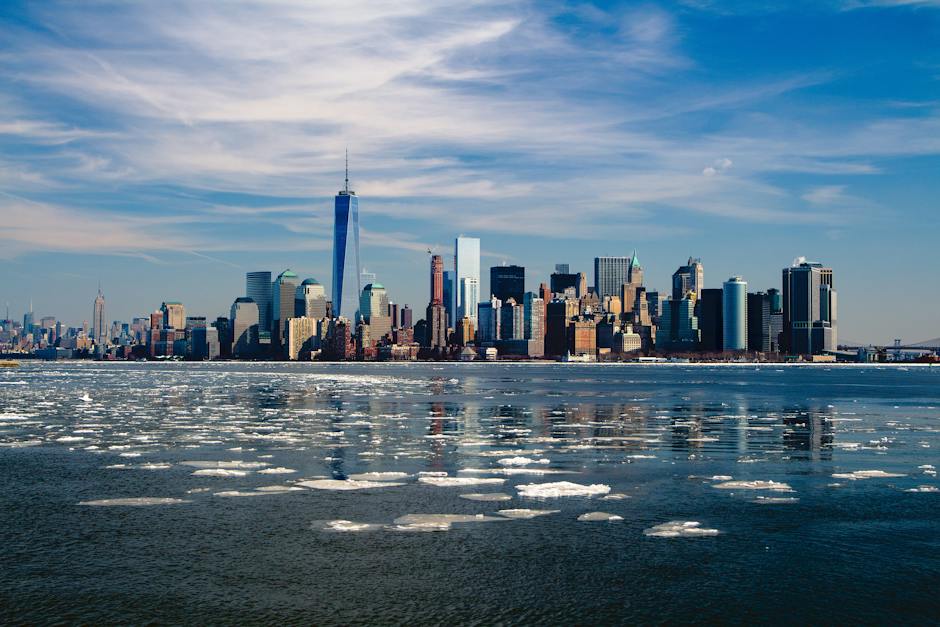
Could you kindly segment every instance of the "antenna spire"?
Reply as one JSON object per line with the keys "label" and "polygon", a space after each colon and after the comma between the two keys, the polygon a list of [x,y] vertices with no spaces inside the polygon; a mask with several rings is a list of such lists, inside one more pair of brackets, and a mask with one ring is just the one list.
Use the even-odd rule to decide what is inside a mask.
{"label": "antenna spire", "polygon": [[345,152],[345,190],[348,195],[349,190],[348,161],[348,146]]}

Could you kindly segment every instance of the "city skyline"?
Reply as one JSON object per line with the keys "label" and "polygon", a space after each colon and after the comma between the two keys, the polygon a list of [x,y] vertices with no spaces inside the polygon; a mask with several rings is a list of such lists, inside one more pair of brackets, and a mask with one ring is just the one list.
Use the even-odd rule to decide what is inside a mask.
{"label": "city skyline", "polygon": [[[913,342],[935,337],[940,295],[922,288],[936,281],[926,257],[936,238],[940,130],[937,37],[940,15],[932,2],[830,2],[775,7],[687,2],[588,6],[505,4],[331,8],[242,3],[223,14],[206,5],[192,5],[183,20],[177,5],[110,7],[5,2],[0,17],[5,33],[0,91],[10,115],[0,129],[0,282],[2,302],[18,320],[33,299],[36,318],[52,314],[77,326],[92,314],[89,299],[101,281],[108,321],[133,319],[172,299],[207,317],[227,314],[249,271],[287,269],[330,285],[334,193],[343,177],[342,153],[349,146],[362,205],[362,266],[372,269],[394,300],[423,312],[427,248],[446,252],[460,232],[482,239],[480,301],[489,290],[487,269],[503,262],[526,267],[526,290],[535,291],[559,261],[589,275],[594,257],[640,255],[648,288],[669,291],[671,274],[680,260],[699,256],[708,267],[704,288],[719,288],[726,278],[741,275],[752,290],[780,287],[780,270],[797,256],[822,261],[839,272],[840,341],[888,344],[897,336]],[[917,307],[890,306],[912,293],[925,294]]]}

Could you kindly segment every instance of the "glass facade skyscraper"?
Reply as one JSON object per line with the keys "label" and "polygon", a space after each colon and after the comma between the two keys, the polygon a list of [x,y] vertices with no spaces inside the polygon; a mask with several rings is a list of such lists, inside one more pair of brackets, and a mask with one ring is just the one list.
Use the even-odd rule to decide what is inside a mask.
{"label": "glass facade skyscraper", "polygon": [[361,276],[358,197],[349,187],[348,166],[345,187],[335,196],[334,215],[332,300],[333,316],[355,320],[357,311],[358,300],[361,293]]}
{"label": "glass facade skyscraper", "polygon": [[504,302],[512,297],[517,303],[522,304],[525,293],[525,268],[517,265],[503,265],[491,267],[490,273],[490,291],[492,295]]}
{"label": "glass facade skyscraper", "polygon": [[747,349],[747,283],[740,277],[732,277],[723,284],[722,321],[723,329],[723,351],[741,351]]}
{"label": "glass facade skyscraper", "polygon": [[480,300],[480,242],[479,238],[459,236],[455,242],[455,266],[454,301],[455,323],[468,316],[473,322],[475,327],[479,328],[477,321],[477,310]]}
{"label": "glass facade skyscraper", "polygon": [[622,285],[629,283],[630,257],[607,257],[595,257],[594,262],[594,278],[595,290],[599,298],[607,296],[620,296]]}
{"label": "glass facade skyscraper", "polygon": [[258,322],[259,332],[270,332],[272,319],[272,273],[269,271],[256,271],[246,273],[246,297],[250,298],[257,305],[259,320]]}
{"label": "glass facade skyscraper", "polygon": [[781,347],[786,353],[795,355],[810,354],[818,354],[836,349],[837,343],[837,324],[836,293],[834,289],[832,269],[815,262],[803,262],[783,270],[782,282],[783,328]]}

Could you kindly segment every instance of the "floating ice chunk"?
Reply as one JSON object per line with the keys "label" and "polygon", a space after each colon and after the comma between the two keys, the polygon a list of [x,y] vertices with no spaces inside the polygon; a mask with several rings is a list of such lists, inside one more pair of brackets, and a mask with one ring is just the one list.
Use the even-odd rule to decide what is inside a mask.
{"label": "floating ice chunk", "polygon": [[262,496],[269,493],[264,492],[244,491],[222,491],[220,492],[215,492],[213,496],[224,497],[245,497]]}
{"label": "floating ice chunk", "polygon": [[294,486],[284,485],[271,485],[267,486],[263,486],[255,488],[256,491],[268,493],[277,493],[297,491],[303,491],[303,488],[298,487]]}
{"label": "floating ice chunk", "polygon": [[404,525],[394,525],[388,528],[395,531],[410,532],[441,532],[450,530],[451,526],[450,522],[426,522],[424,523],[415,523]]}
{"label": "floating ice chunk", "polygon": [[524,466],[532,464],[546,464],[550,463],[550,459],[539,459],[537,460],[532,458],[519,456],[500,459],[496,462],[502,466]]}
{"label": "floating ice chunk", "polygon": [[886,472],[881,470],[861,470],[845,473],[833,473],[832,477],[842,479],[859,480],[873,478],[893,478],[907,476],[903,474]]}
{"label": "floating ice chunk", "polygon": [[496,514],[512,519],[529,519],[541,516],[559,513],[561,510],[549,510],[527,509],[521,508],[519,509],[508,509],[498,510]]}
{"label": "floating ice chunk", "polygon": [[445,477],[449,475],[445,472],[437,471],[421,471],[417,474],[421,477]]}
{"label": "floating ice chunk", "polygon": [[220,468],[206,468],[197,470],[192,473],[193,476],[220,477],[246,477],[249,471]]}
{"label": "floating ice chunk", "polygon": [[258,471],[259,474],[292,474],[297,472],[296,470],[284,467],[275,467],[271,468],[265,468]]}
{"label": "floating ice chunk", "polygon": [[82,397],[78,399],[86,403],[91,402],[92,402],[93,399],[89,396],[87,392],[85,392]]}
{"label": "floating ice chunk", "polygon": [[733,477],[729,475],[714,475],[709,478],[709,479],[713,481],[730,481],[734,478]]}
{"label": "floating ice chunk", "polygon": [[453,384],[458,384],[459,382],[460,381],[456,378],[450,378],[448,381],[448,383]]}
{"label": "floating ice chunk", "polygon": [[345,520],[333,520],[329,521],[320,521],[312,523],[312,527],[332,532],[355,532],[372,531],[380,528],[380,525],[367,523],[362,523]]}
{"label": "floating ice chunk", "polygon": [[82,436],[63,436],[56,439],[57,442],[64,442],[62,443],[71,442],[77,442],[86,439]]}
{"label": "floating ice chunk", "polygon": [[349,475],[349,479],[353,480],[374,481],[394,481],[404,479],[410,477],[409,473],[399,472],[368,472]]}
{"label": "floating ice chunk", "polygon": [[798,497],[773,497],[759,496],[751,502],[759,504],[791,504],[800,502]]}
{"label": "floating ice chunk", "polygon": [[793,490],[787,483],[771,481],[755,480],[753,481],[727,481],[713,485],[714,488],[732,490],[736,489],[745,490],[765,490],[783,492],[793,492]]}
{"label": "floating ice chunk", "polygon": [[420,476],[418,482],[441,487],[451,487],[481,485],[502,485],[506,480],[502,478],[463,477],[438,476]]}
{"label": "floating ice chunk", "polygon": [[718,535],[719,531],[715,529],[704,528],[700,527],[701,522],[693,521],[669,521],[644,530],[644,535],[654,537],[697,537]]}
{"label": "floating ice chunk", "polygon": [[538,484],[528,484],[515,486],[521,496],[541,498],[548,498],[574,496],[590,496],[601,495],[609,493],[611,488],[607,485],[599,484],[586,485],[563,481]]}
{"label": "floating ice chunk", "polygon": [[460,473],[500,474],[505,475],[532,475],[567,474],[579,474],[575,471],[540,468],[523,466],[523,467],[484,468],[464,468],[457,471]]}
{"label": "floating ice chunk", "polygon": [[505,521],[505,518],[489,516],[482,514],[407,514],[393,520],[394,524],[399,526],[406,525],[438,524],[443,523],[451,524],[456,523],[471,523],[488,522]]}
{"label": "floating ice chunk", "polygon": [[631,498],[631,496],[623,493],[611,493],[601,497],[601,500],[622,500],[626,499]]}
{"label": "floating ice chunk", "polygon": [[580,515],[577,519],[578,521],[597,522],[611,522],[624,520],[622,516],[601,512],[590,512]]}
{"label": "floating ice chunk", "polygon": [[187,461],[179,462],[183,465],[199,468],[243,469],[254,469],[263,468],[269,465],[267,462],[254,462],[233,460],[231,461]]}
{"label": "floating ice chunk", "polygon": [[42,440],[37,440],[27,440],[8,442],[4,442],[0,443],[0,447],[13,448],[28,447],[35,446],[39,446],[43,444]]}
{"label": "floating ice chunk", "polygon": [[173,498],[143,497],[137,497],[135,498],[124,498],[108,499],[85,501],[80,502],[79,505],[94,506],[142,506],[163,505],[189,503],[192,501]]}
{"label": "floating ice chunk", "polygon": [[461,498],[474,501],[495,502],[507,501],[512,499],[511,495],[503,493],[472,493],[468,494],[463,494],[459,495]]}
{"label": "floating ice chunk", "polygon": [[406,484],[386,481],[379,482],[374,481],[340,480],[330,479],[315,480],[298,482],[296,485],[308,488],[320,490],[334,490],[341,491],[358,490],[375,488],[396,487],[405,485]]}
{"label": "floating ice chunk", "polygon": [[930,485],[919,485],[918,487],[906,489],[905,492],[924,493],[933,493],[940,492],[940,488],[936,486]]}

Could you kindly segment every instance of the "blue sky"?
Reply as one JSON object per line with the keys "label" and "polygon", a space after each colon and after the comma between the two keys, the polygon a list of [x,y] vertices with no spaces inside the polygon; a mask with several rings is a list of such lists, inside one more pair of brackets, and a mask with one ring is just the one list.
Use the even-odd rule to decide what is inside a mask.
{"label": "blue sky", "polygon": [[732,274],[743,275],[752,290],[779,286],[781,269],[800,255],[832,265],[839,294],[840,339],[859,341],[920,340],[940,336],[940,294],[935,253],[940,235],[940,1],[883,1],[598,3],[528,2],[306,2],[20,2],[8,0],[0,8],[0,301],[18,318],[32,297],[37,315],[52,314],[74,325],[90,317],[97,282],[104,284],[109,318],[126,320],[156,309],[163,300],[182,300],[191,314],[221,315],[243,291],[245,271],[290,269],[329,283],[333,195],[342,185],[343,150],[349,147],[352,185],[360,195],[364,263],[388,289],[393,300],[423,309],[427,300],[427,247],[449,253],[455,234],[481,236],[485,268],[503,261],[525,265],[532,289],[561,261],[591,274],[593,256],[639,253],[650,286],[666,289],[671,273],[690,255],[703,258],[706,286],[717,287]]}

